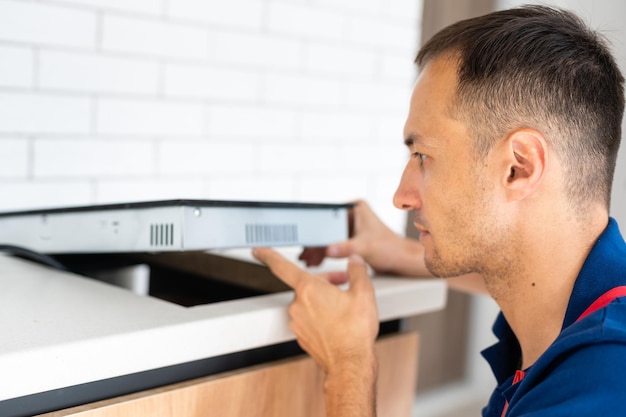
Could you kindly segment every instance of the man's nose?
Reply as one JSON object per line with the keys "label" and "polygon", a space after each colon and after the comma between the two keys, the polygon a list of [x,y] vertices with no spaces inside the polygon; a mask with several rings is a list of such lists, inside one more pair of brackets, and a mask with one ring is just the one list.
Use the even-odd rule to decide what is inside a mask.
{"label": "man's nose", "polygon": [[414,167],[415,161],[409,160],[403,172],[397,189],[393,198],[393,203],[396,208],[406,210],[419,209],[421,206],[421,200],[419,192],[419,183],[421,175],[418,168]]}

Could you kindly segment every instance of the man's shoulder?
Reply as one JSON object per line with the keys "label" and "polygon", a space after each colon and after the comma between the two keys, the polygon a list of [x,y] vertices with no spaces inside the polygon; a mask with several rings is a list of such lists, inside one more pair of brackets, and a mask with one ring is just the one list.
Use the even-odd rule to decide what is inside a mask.
{"label": "man's shoulder", "polygon": [[[618,368],[626,372],[626,362],[622,359],[626,357],[626,297],[622,297],[566,328],[533,366],[533,370],[542,373],[547,371],[551,373],[562,367],[575,369],[580,376],[593,373],[597,374],[603,370],[609,371]],[[611,364],[611,359],[615,359],[617,363]]]}
{"label": "man's shoulder", "polygon": [[546,353],[552,350],[554,355],[562,351],[577,350],[582,348],[613,343],[619,345],[623,345],[626,349],[626,297],[622,297],[614,300],[609,304],[583,318],[564,329],[559,336]]}
{"label": "man's shoulder", "polygon": [[516,393],[511,415],[522,414],[531,410],[537,411],[539,415],[553,415],[555,408],[571,412],[557,415],[568,415],[593,416],[614,411],[617,406],[621,407],[626,394],[626,386],[623,382],[626,367],[626,298],[615,302],[567,328],[536,363],[528,370]]}
{"label": "man's shoulder", "polygon": [[626,369],[626,363],[623,359],[626,354],[626,342],[613,342],[604,343],[592,343],[568,350],[543,367],[533,366],[521,383],[511,404],[511,416],[531,414],[539,416],[582,416],[615,415],[615,410],[622,409],[623,400],[626,396],[626,385],[623,380]]}

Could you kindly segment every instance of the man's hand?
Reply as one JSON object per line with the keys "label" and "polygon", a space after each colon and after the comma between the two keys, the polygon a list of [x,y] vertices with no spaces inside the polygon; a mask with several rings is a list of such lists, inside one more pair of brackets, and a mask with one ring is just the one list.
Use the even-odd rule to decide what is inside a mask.
{"label": "man's hand", "polygon": [[[424,250],[422,245],[417,241],[405,238],[397,234],[384,224],[364,200],[355,201],[355,205],[350,214],[350,239],[342,242],[338,242],[325,248],[306,248],[299,257],[309,266],[319,265],[325,257],[338,258],[343,258],[353,255],[359,255],[378,273],[417,277],[427,277],[431,276],[424,263]],[[346,275],[335,274],[329,277],[332,282],[339,283],[347,279]]]}
{"label": "man's hand", "polygon": [[344,290],[332,284],[325,275],[313,275],[301,269],[274,250],[265,248],[257,248],[252,252],[256,258],[267,265],[273,273],[293,289],[296,297],[288,310],[291,318],[290,326],[302,348],[310,354],[322,368],[327,373],[346,360],[363,359],[372,353],[373,345],[378,333],[379,324],[374,291],[365,263],[360,257],[354,256],[350,258],[348,265],[349,288]]}
{"label": "man's hand", "polygon": [[379,323],[374,290],[364,262],[359,256],[350,256],[347,273],[349,288],[344,290],[332,284],[326,275],[313,275],[303,270],[283,257],[274,250],[266,248],[256,248],[252,251],[256,258],[267,265],[273,273],[293,289],[296,295],[289,308],[290,326],[302,348],[312,356],[326,374],[325,388],[328,416],[367,416],[374,415],[376,371],[376,359],[374,353],[374,343],[378,333]]}

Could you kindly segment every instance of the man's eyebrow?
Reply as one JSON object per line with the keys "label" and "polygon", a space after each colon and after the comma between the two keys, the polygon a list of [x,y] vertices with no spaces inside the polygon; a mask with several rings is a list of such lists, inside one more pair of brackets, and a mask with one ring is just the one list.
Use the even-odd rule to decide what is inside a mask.
{"label": "man's eyebrow", "polygon": [[418,135],[413,134],[409,134],[404,140],[404,144],[408,147],[410,147],[417,143],[422,143],[421,137]]}
{"label": "man's eyebrow", "polygon": [[429,138],[421,135],[417,133],[408,134],[404,140],[404,144],[409,148],[411,148],[414,146],[418,146],[424,149],[429,149],[431,150],[437,148],[431,139],[430,141]]}

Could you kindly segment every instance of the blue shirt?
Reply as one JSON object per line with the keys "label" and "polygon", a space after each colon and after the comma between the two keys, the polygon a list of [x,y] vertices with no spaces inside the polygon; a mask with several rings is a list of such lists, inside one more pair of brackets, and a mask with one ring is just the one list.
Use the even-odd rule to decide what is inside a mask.
{"label": "blue shirt", "polygon": [[483,417],[501,417],[505,402],[509,403],[506,416],[559,417],[583,416],[600,417],[626,415],[626,297],[620,298],[577,322],[578,317],[599,297],[613,288],[626,285],[626,246],[615,221],[611,218],[608,225],[591,250],[577,278],[571,295],[560,335],[536,362],[526,370],[524,378],[516,384],[512,384],[521,356],[520,345],[501,312],[492,328],[500,341],[482,352],[492,369],[498,384],[483,412]]}

